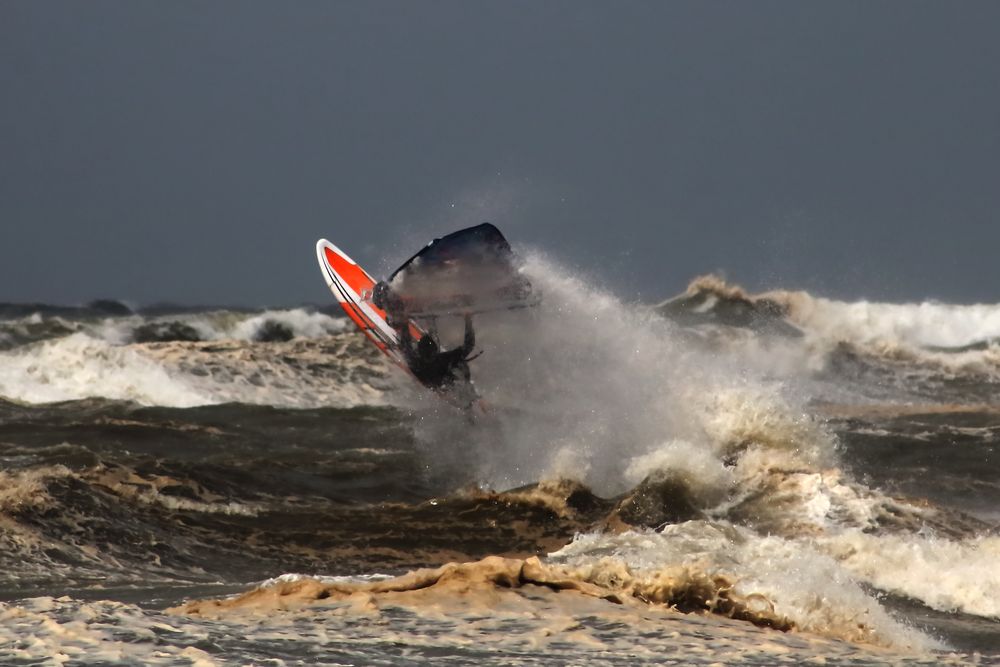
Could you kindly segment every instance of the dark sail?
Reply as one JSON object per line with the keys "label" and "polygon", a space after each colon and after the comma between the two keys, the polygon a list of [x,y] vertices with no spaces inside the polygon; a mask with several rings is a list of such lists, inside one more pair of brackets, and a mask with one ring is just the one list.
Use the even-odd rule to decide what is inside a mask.
{"label": "dark sail", "polygon": [[522,307],[536,303],[538,297],[533,297],[531,284],[518,271],[516,259],[508,242],[497,228],[488,222],[458,231],[432,241],[391,274],[387,282],[394,295],[401,300],[405,310],[411,316],[448,314],[462,312],[475,312]]}

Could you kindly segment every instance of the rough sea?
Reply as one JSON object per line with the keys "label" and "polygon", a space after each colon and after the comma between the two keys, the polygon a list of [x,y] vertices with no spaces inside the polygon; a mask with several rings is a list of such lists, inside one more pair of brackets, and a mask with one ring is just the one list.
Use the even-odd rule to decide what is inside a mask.
{"label": "rough sea", "polygon": [[[284,309],[127,308],[112,301],[74,308],[0,303],[0,665],[403,665],[407,664],[604,665],[765,665],[1000,664],[1000,484],[995,451],[1000,443],[1000,305],[844,303],[793,290],[754,295],[714,277],[697,278],[684,294],[659,304],[636,303],[604,291],[544,257],[528,255],[525,271],[544,296],[537,307],[476,317],[480,356],[471,366],[486,412],[472,418],[423,390],[387,361],[331,306]],[[461,323],[440,322],[443,341],[459,342]]]}

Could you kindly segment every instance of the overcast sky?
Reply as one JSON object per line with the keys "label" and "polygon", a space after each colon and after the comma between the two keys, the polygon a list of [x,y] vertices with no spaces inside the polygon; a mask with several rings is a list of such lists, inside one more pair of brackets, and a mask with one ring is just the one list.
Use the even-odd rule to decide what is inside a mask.
{"label": "overcast sky", "polygon": [[0,301],[82,302],[101,296],[133,301],[273,305],[329,300],[313,254],[315,239],[326,236],[375,272],[389,269],[434,236],[490,219],[517,245],[540,248],[628,299],[656,300],[682,291],[692,276],[718,270],[752,290],[784,286],[838,297],[1000,302],[1000,2],[583,2],[141,2],[0,1]]}

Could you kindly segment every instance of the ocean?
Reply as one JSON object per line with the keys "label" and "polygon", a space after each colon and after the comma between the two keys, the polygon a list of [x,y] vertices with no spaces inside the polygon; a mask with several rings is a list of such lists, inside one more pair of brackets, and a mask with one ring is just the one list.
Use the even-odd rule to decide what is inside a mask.
{"label": "ocean", "polygon": [[[259,308],[130,307],[106,300],[79,307],[0,303],[0,665],[348,665],[461,664],[549,665],[1000,664],[1000,481],[994,456],[1000,441],[1000,305],[847,303],[789,289],[753,294],[713,276],[696,278],[685,293],[656,305],[607,292],[542,255],[527,253],[524,271],[544,296],[535,308],[476,316],[479,356],[471,367],[486,409],[472,418],[422,389],[371,346],[335,307]],[[462,322],[440,321],[443,341],[458,343]]]}

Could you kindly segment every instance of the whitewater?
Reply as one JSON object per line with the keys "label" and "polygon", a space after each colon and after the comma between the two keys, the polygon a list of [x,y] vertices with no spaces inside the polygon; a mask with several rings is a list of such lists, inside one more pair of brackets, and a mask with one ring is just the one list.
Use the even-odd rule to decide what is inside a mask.
{"label": "whitewater", "polygon": [[[491,411],[475,422],[417,387],[332,309],[102,311],[94,308],[0,308],[0,519],[5,661],[29,663],[50,655],[120,664],[396,664],[433,659],[449,663],[575,664],[696,663],[959,664],[1000,662],[1000,541],[995,532],[1000,482],[989,464],[1000,435],[1000,305],[849,303],[787,289],[756,294],[712,276],[694,279],[686,292],[658,304],[634,303],[602,290],[541,253],[527,253],[523,271],[545,296],[531,309],[478,316],[474,378]],[[442,321],[442,338],[457,343],[462,323]]]}

